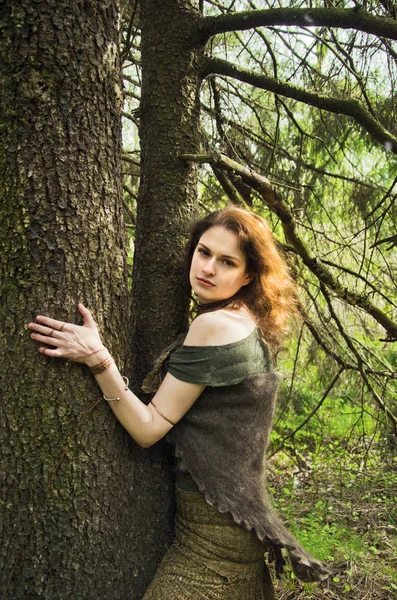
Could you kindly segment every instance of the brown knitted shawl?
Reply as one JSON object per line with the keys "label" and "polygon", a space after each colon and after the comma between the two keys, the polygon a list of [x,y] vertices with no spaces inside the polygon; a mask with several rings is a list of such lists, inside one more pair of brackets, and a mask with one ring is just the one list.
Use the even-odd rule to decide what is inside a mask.
{"label": "brown knitted shawl", "polygon": [[[269,440],[280,376],[272,367],[270,361],[266,372],[250,374],[238,383],[217,387],[207,386],[193,406],[168,434],[167,439],[174,445],[175,455],[179,461],[178,468],[189,474],[208,502],[222,512],[231,513],[235,522],[254,532],[269,548],[269,561],[276,559],[276,572],[281,573],[285,562],[280,549],[287,548],[295,574],[305,582],[317,581],[330,574],[328,568],[308,553],[286,528],[270,503],[266,487],[265,466],[265,455]],[[160,369],[166,358],[180,343],[171,347],[160,357],[154,370],[145,381],[144,391],[153,391],[158,386]]]}

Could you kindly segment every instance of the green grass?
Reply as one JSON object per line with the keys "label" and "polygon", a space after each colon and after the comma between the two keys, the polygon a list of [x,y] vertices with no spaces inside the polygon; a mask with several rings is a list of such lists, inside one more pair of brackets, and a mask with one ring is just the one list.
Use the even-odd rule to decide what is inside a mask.
{"label": "green grass", "polygon": [[[299,432],[294,440],[289,438],[269,462],[269,478],[274,504],[301,543],[316,557],[327,562],[334,570],[334,575],[325,581],[310,585],[300,583],[290,570],[283,582],[277,585],[277,596],[280,600],[344,598],[348,600],[384,600],[397,597],[397,460],[388,456],[385,452],[380,433],[375,430],[371,420],[348,409],[342,399],[336,403],[334,399],[317,421],[313,420],[308,428]],[[277,448],[286,431],[294,430],[291,413],[284,421],[284,431],[280,429],[273,434],[273,447]]]}

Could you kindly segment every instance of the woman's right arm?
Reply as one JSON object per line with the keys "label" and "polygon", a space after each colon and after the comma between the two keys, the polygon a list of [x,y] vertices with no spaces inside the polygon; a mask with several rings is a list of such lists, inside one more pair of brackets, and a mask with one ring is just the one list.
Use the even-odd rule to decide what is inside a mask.
{"label": "woman's right arm", "polygon": [[61,358],[84,363],[91,369],[97,365],[108,361],[108,368],[95,375],[96,380],[116,417],[138,444],[147,448],[162,438],[186,413],[203,391],[204,385],[183,382],[169,374],[167,374],[153,400],[153,404],[146,405],[126,387],[124,380],[108,351],[103,345],[96,325],[90,312],[80,303],[79,309],[85,323],[81,326],[63,322],[40,315],[36,317],[36,322],[27,325],[32,332],[31,337],[42,344],[39,351],[48,357]]}
{"label": "woman's right arm", "polygon": [[123,426],[139,445],[146,448],[151,446],[165,436],[168,432],[184,415],[191,408],[206,386],[199,384],[187,383],[179,380],[170,374],[166,375],[151,403],[146,405],[134,394],[127,387],[117,367],[114,362],[110,368],[95,377],[105,397],[109,399],[118,398],[120,399],[109,402],[112,411]]}

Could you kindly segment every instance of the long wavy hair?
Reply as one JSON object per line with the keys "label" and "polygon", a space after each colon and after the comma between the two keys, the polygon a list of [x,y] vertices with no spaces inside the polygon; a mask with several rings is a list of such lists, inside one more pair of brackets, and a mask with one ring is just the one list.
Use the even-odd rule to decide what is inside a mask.
{"label": "long wavy hair", "polygon": [[297,291],[296,286],[290,274],[288,266],[278,249],[271,231],[265,219],[246,210],[229,204],[225,209],[211,213],[203,219],[193,224],[187,250],[185,268],[188,277],[194,252],[199,241],[205,231],[214,226],[221,226],[237,235],[239,239],[239,247],[246,257],[247,263],[247,273],[252,279],[249,284],[243,286],[233,297],[222,301],[197,306],[197,313],[209,312],[222,308],[237,308],[244,304],[253,316],[264,338],[274,351],[278,349],[289,328],[290,317],[297,317]]}

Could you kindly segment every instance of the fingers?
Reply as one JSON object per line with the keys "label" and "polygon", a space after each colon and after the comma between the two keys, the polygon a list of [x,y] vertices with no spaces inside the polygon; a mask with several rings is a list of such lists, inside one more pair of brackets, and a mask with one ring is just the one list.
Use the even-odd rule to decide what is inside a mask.
{"label": "fingers", "polygon": [[81,303],[78,304],[78,309],[83,318],[84,326],[96,326],[95,322],[89,310]]}
{"label": "fingers", "polygon": [[60,353],[59,349],[53,349],[46,347],[40,347],[39,351],[43,354],[47,356],[54,357],[62,357],[61,352]]}
{"label": "fingers", "polygon": [[59,331],[64,329],[65,325],[64,321],[55,320],[45,316],[41,315],[37,315],[35,320],[51,329]]}
{"label": "fingers", "polygon": [[83,326],[67,323],[42,315],[36,316],[36,322],[32,322],[28,324],[28,328],[33,331],[31,334],[32,339],[42,344],[50,346],[50,348],[44,346],[40,347],[40,352],[51,357],[67,358],[79,362],[83,362],[84,357],[91,354],[93,349],[100,344],[102,345],[96,325],[89,310],[80,302],[78,308],[83,318],[84,323]]}
{"label": "fingers", "polygon": [[[64,331],[66,327],[69,331],[79,326],[70,323],[66,323],[63,321],[56,320],[43,315],[36,315],[36,321],[52,330],[57,331]],[[89,310],[81,303],[78,304],[78,309],[83,318],[84,326],[89,327],[96,327],[96,324]],[[34,323],[30,323],[29,326],[32,330]],[[46,333],[43,330],[42,333]]]}
{"label": "fingers", "polygon": [[47,326],[41,325],[37,323],[28,323],[28,328],[33,330],[44,335],[51,337],[58,337],[59,334],[56,332],[60,331]]}
{"label": "fingers", "polygon": [[32,333],[30,337],[36,341],[53,346],[57,346],[59,341],[58,339],[49,335],[42,335],[38,333]]}

